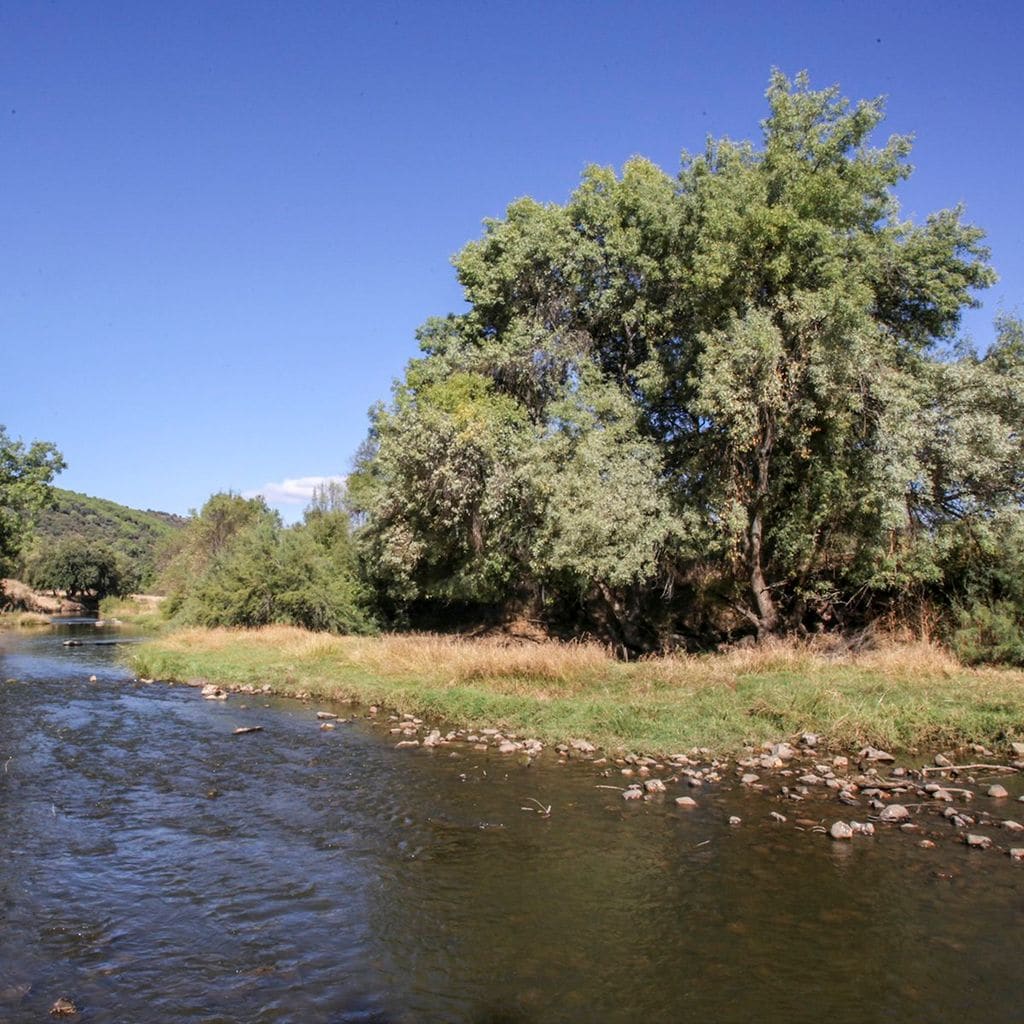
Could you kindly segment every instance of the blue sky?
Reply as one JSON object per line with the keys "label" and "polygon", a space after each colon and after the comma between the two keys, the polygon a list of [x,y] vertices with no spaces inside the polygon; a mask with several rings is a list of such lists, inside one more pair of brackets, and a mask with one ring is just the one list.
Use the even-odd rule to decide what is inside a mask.
{"label": "blue sky", "polygon": [[[681,149],[699,149],[708,134],[757,139],[770,67],[810,71],[815,87],[838,83],[849,97],[889,96],[884,132],[915,133],[914,175],[901,191],[904,213],[917,218],[959,202],[986,232],[1000,280],[964,327],[982,347],[998,310],[1024,312],[1024,191],[1021,187],[1024,5],[1009,2],[617,3],[485,3],[33,2],[6,0],[0,8],[0,420],[14,436],[55,440],[69,462],[60,485],[133,505],[184,513],[219,488],[248,492],[276,483],[279,498],[303,488],[284,481],[344,473],[366,429],[366,413],[416,352],[414,329],[428,316],[462,308],[449,258],[518,195],[564,202],[588,162],[617,166],[638,153],[675,172]],[[301,501],[278,505],[290,519],[301,513]]]}

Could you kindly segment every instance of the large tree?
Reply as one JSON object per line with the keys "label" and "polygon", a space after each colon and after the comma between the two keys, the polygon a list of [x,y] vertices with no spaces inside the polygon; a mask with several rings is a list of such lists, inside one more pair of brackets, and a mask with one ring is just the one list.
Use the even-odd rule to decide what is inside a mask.
{"label": "large tree", "polygon": [[411,364],[391,406],[375,411],[371,439],[351,484],[367,520],[363,535],[372,568],[410,595],[437,596],[444,585],[573,586],[590,602],[600,600],[624,643],[645,646],[636,628],[657,595],[665,607],[673,591],[710,595],[761,636],[831,614],[852,598],[942,576],[927,543],[946,525],[1020,514],[1021,345],[1000,344],[985,358],[954,347],[961,313],[994,278],[980,232],[954,208],[915,224],[900,218],[894,189],[909,175],[909,139],[897,135],[875,148],[870,140],[884,114],[881,100],[849,104],[834,87],[820,92],[776,72],[771,79],[761,145],[712,140],[672,178],[644,159],[633,159],[621,173],[591,167],[567,205],[517,201],[454,260],[469,311],[427,324],[419,334],[424,356]]}
{"label": "large tree", "polygon": [[10,438],[4,426],[0,425],[0,576],[10,570],[13,561],[21,552],[36,515],[51,499],[50,484],[54,476],[65,468],[63,457],[52,443],[38,441],[32,442],[27,448],[23,442]]}

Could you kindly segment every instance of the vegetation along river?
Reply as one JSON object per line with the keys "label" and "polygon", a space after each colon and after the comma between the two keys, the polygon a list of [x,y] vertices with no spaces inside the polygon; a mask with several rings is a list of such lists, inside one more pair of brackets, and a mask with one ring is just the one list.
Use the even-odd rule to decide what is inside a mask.
{"label": "vegetation along river", "polygon": [[[316,710],[353,711],[260,696],[204,701],[196,689],[134,682],[118,662],[116,645],[62,646],[64,638],[104,636],[95,626],[65,626],[44,634],[0,635],[0,1022],[45,1021],[58,997],[75,1004],[77,1022],[304,1022],[722,1022],[1019,1021],[1023,1016],[1020,929],[1024,919],[1024,868],[1003,855],[946,844],[927,851],[896,831],[840,844],[816,833],[771,820],[772,799],[734,786],[704,787],[695,810],[679,810],[671,799],[627,802],[591,764],[544,759],[527,768],[491,751],[394,749],[395,738],[364,720],[320,730]],[[262,726],[262,731],[235,736],[238,726]],[[550,817],[525,809],[551,805]]]}

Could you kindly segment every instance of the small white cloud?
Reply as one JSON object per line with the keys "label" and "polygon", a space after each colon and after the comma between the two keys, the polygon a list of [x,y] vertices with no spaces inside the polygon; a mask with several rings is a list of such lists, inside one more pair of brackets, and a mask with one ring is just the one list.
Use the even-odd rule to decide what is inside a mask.
{"label": "small white cloud", "polygon": [[244,497],[249,498],[261,496],[271,505],[307,505],[313,497],[314,490],[318,487],[333,482],[342,483],[347,479],[343,476],[307,476],[295,478],[287,478],[279,482],[270,482],[258,488],[244,492]]}

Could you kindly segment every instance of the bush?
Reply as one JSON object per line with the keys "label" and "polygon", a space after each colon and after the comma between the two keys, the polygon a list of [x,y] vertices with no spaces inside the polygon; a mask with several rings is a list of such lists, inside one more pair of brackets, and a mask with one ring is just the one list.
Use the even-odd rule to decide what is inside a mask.
{"label": "bush", "polygon": [[996,601],[976,601],[955,608],[956,625],[950,637],[950,646],[963,662],[974,665],[994,663],[1018,666],[1024,666],[1024,610],[1011,600]]}

